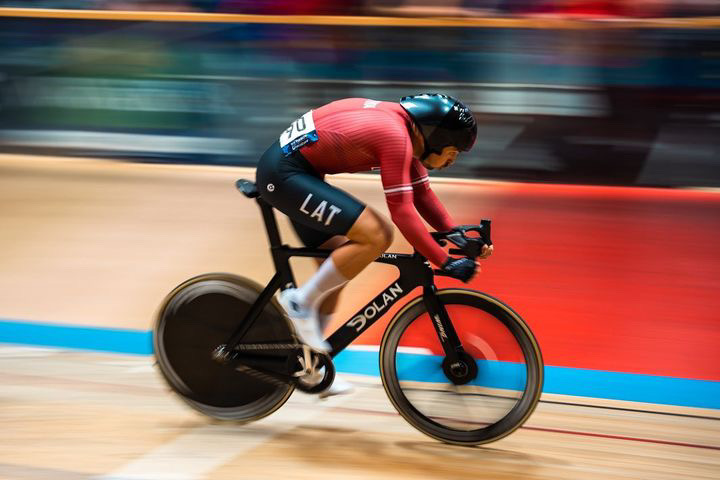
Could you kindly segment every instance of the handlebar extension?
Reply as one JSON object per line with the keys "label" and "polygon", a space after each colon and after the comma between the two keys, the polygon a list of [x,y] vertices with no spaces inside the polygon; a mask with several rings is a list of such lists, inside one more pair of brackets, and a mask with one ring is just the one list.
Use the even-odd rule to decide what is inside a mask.
{"label": "handlebar extension", "polygon": [[[458,247],[449,249],[450,254],[462,255],[474,259],[482,253],[482,249],[484,245],[492,245],[491,234],[491,220],[487,219],[483,219],[479,225],[461,225],[448,232],[432,232],[431,235],[441,246],[445,246],[449,242]],[[468,237],[466,232],[477,232],[480,237]]]}

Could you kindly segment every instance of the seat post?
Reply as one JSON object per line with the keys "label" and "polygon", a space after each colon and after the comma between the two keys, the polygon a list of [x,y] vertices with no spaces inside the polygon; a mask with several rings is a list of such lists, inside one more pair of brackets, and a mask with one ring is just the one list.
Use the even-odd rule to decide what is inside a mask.
{"label": "seat post", "polygon": [[271,248],[280,247],[281,245],[281,241],[278,227],[275,215],[272,206],[270,205],[260,197],[257,197],[256,200],[261,210],[269,241]]}
{"label": "seat post", "polygon": [[260,197],[255,198],[261,210],[267,233],[274,265],[276,270],[277,283],[283,289],[296,286],[294,275],[288,261],[289,257],[284,253],[284,249],[281,240],[275,214],[273,207]]}

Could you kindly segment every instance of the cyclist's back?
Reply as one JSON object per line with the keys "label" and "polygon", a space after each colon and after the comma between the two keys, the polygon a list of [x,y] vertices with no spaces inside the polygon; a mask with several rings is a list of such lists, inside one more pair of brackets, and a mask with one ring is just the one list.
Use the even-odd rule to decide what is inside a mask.
{"label": "cyclist's back", "polygon": [[350,98],[333,102],[314,110],[313,117],[319,140],[302,149],[302,154],[319,174],[351,173],[365,171],[387,165],[391,160],[399,164],[412,158],[412,151],[407,130],[412,121],[406,111],[398,103],[384,102],[361,98]]}
{"label": "cyclist's back", "polygon": [[385,102],[362,98],[350,98],[336,101],[308,112],[291,124],[260,159],[257,172],[258,189],[263,198],[290,218],[297,233],[306,246],[335,249],[315,275],[303,287],[284,291],[281,300],[303,341],[318,349],[327,349],[318,328],[318,312],[333,311],[340,288],[389,247],[392,240],[393,227],[383,216],[357,199],[323,181],[326,174],[349,173],[379,169],[384,191],[393,222],[413,246],[434,264],[465,280],[475,271],[475,263],[465,259],[453,259],[433,241],[421,220],[421,216],[436,230],[451,230],[455,223],[429,187],[426,168],[443,168],[453,163],[459,150],[469,150],[475,141],[476,125],[471,113],[461,102],[445,95],[425,94],[401,99],[401,103]]}
{"label": "cyclist's back", "polygon": [[[322,184],[287,174],[289,162],[296,164],[295,173],[312,174],[322,180],[325,174],[352,173],[379,169],[382,183],[393,222],[413,246],[436,265],[441,266],[448,256],[431,238],[424,226],[418,212],[437,230],[450,230],[454,224],[442,205],[429,188],[427,170],[413,152],[413,143],[409,134],[413,121],[401,104],[361,98],[350,98],[333,102],[307,113],[295,122],[280,136],[279,143],[285,158],[279,158],[277,146],[271,147],[261,160],[258,172],[259,185],[263,194],[274,206],[288,215],[301,239],[307,246],[317,247],[335,235],[344,235],[359,216],[365,205],[326,184]],[[309,208],[314,208],[323,200],[327,201],[327,211],[313,216]],[[273,184],[272,190],[263,192],[262,184]],[[299,139],[298,148],[293,148],[292,142]],[[268,174],[272,164],[277,174]],[[306,204],[309,193],[312,197]]]}

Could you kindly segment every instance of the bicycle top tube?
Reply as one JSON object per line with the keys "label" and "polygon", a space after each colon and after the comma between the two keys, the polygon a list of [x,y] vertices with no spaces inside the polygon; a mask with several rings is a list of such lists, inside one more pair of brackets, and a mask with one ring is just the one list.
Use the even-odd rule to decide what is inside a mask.
{"label": "bicycle top tube", "polygon": [[[285,244],[274,249],[281,251],[288,257],[302,257],[321,258],[329,256],[334,251],[329,249],[322,249],[303,247],[290,247]],[[376,262],[392,264],[397,263],[396,260],[411,260],[422,262],[426,262],[425,258],[416,252],[412,254],[387,252],[382,254],[373,261]]]}

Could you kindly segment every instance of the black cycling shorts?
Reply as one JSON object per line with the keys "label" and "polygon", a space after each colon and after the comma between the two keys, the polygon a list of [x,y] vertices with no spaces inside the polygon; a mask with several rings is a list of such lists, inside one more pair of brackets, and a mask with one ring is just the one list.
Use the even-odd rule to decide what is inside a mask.
{"label": "black cycling shorts", "polygon": [[313,248],[318,247],[334,236],[346,234],[365,208],[364,204],[349,194],[326,183],[321,175],[316,172],[308,161],[298,151],[286,157],[276,141],[260,158],[256,174],[256,184],[261,197],[275,208],[289,217],[296,232],[305,246]]}

